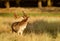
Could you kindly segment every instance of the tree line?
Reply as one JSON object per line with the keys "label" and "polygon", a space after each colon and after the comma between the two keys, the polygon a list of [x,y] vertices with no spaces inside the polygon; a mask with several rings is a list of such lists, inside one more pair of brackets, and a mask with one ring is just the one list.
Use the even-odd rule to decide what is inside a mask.
{"label": "tree line", "polygon": [[[42,1],[44,2],[47,1],[47,6],[50,7],[52,6],[52,4],[51,0],[42,0],[38,0],[38,9],[39,8],[43,7],[42,6]],[[1,0],[0,1],[4,1],[5,2],[4,6],[5,4],[6,8],[10,8],[10,4],[9,1],[15,1],[17,5],[18,5],[21,0]],[[37,1],[37,0],[33,0],[36,1]],[[23,1],[25,0],[22,0]]]}

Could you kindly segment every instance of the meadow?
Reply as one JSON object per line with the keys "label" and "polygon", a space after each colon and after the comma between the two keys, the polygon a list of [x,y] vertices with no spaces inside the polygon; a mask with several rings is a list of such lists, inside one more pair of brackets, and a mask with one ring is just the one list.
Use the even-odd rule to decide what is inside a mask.
{"label": "meadow", "polygon": [[[60,13],[52,13],[46,12],[48,13],[41,13],[43,14],[39,13],[29,13],[28,15],[30,16],[29,21],[29,22],[26,29],[25,28],[23,36],[17,35],[17,33],[12,33],[11,30],[11,25],[15,19],[14,18],[13,13],[7,14],[9,13],[0,13],[0,41],[60,41]],[[22,13],[17,14],[21,16],[22,16]]]}

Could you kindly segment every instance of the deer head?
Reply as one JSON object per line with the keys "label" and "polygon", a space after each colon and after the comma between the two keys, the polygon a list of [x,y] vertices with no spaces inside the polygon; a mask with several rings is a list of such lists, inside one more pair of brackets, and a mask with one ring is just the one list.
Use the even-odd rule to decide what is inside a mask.
{"label": "deer head", "polygon": [[22,21],[24,19],[29,18],[26,13],[27,12],[22,11],[23,15],[24,16],[20,16],[16,14],[18,13],[14,13],[14,18],[15,16],[16,21]]}

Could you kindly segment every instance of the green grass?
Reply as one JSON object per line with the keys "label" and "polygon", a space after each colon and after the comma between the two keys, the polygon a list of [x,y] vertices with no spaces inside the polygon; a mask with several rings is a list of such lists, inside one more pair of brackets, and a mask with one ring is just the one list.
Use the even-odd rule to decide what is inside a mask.
{"label": "green grass", "polygon": [[0,16],[6,17],[13,16],[13,14],[11,13],[0,13]]}
{"label": "green grass", "polygon": [[[41,12],[43,13],[29,13],[26,15],[33,16],[60,16],[60,13],[45,13]],[[8,17],[6,16],[11,17],[13,16],[13,13],[0,13],[0,16]],[[18,13],[19,16],[20,14],[20,16],[24,14],[20,13]]]}

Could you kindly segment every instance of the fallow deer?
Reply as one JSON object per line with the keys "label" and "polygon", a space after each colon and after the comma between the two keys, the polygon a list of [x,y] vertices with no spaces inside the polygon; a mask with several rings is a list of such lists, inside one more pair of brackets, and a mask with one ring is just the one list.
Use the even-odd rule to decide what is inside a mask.
{"label": "fallow deer", "polygon": [[[17,35],[21,34],[22,35],[24,30],[26,27],[28,23],[28,20],[29,16],[28,18],[27,13],[26,15],[24,11],[23,10],[23,14],[22,18],[24,18],[20,21],[17,21],[13,23],[12,24],[11,29],[12,27],[12,32],[15,32],[19,34]],[[18,18],[16,14],[14,15],[17,19]]]}

